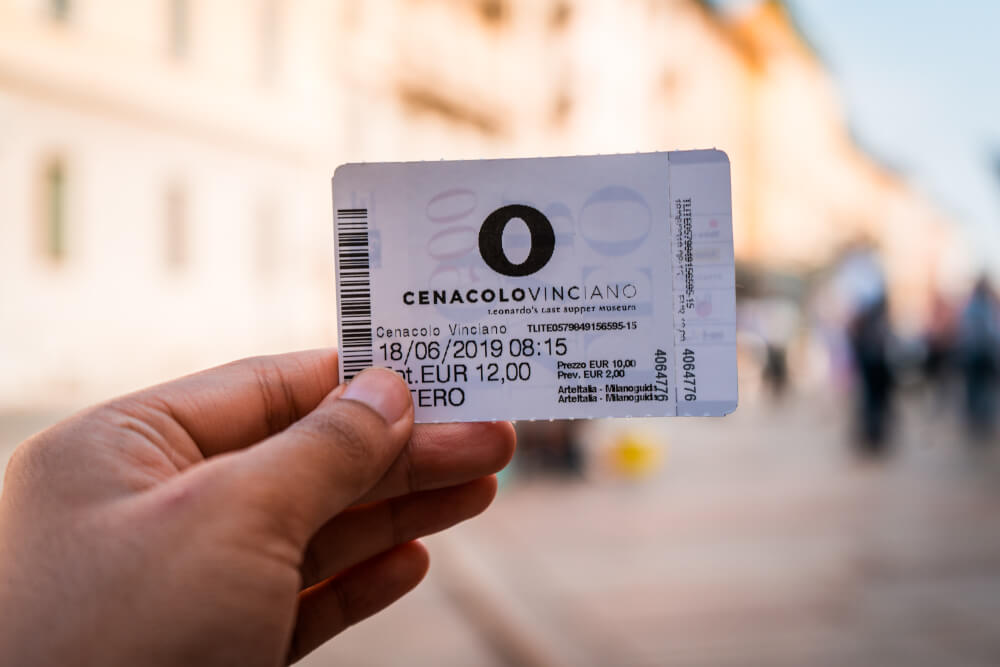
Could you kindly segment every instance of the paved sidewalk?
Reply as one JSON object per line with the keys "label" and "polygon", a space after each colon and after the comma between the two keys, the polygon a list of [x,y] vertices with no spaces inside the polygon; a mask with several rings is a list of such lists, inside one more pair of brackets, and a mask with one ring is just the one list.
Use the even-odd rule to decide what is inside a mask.
{"label": "paved sidewalk", "polygon": [[[977,452],[957,442],[947,421],[931,422],[912,408],[907,416],[906,446],[885,462],[859,462],[844,444],[840,415],[833,406],[796,401],[779,409],[752,406],[724,422],[679,419],[663,425],[669,442],[663,472],[641,484],[610,481],[577,483],[531,482],[509,486],[486,515],[430,542],[434,574],[413,600],[350,632],[306,664],[439,664],[447,646],[454,664],[601,665],[1000,665],[1000,459],[996,450]],[[409,648],[403,639],[416,633],[421,639]],[[379,644],[378,638],[392,638],[393,651]]]}

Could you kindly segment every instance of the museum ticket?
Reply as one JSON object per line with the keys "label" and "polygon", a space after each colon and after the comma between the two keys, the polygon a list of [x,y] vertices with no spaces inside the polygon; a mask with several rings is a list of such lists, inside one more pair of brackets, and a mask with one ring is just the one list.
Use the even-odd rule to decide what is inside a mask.
{"label": "museum ticket", "polygon": [[722,416],[737,407],[734,267],[729,160],[721,150],[701,150],[637,154],[441,162],[345,164],[337,169],[332,182],[341,382],[372,366],[392,368],[409,383],[418,422],[442,422],[601,417]]}

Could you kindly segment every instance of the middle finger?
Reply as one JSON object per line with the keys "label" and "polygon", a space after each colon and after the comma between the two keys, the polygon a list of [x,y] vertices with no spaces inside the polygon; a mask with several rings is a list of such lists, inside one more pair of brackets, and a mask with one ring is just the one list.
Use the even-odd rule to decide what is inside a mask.
{"label": "middle finger", "polygon": [[510,422],[480,422],[472,423],[428,424],[415,426],[409,441],[383,476],[357,503],[362,504],[415,492],[452,486],[498,472],[510,461],[515,448],[516,438],[513,426]]}

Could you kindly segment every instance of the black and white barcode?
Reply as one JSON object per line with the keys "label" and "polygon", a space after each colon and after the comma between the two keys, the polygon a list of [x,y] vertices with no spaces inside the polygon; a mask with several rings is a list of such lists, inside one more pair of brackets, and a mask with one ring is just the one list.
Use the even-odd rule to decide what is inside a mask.
{"label": "black and white barcode", "polygon": [[343,363],[344,381],[348,381],[356,375],[373,364],[373,349],[368,218],[367,209],[338,209],[336,213],[337,221],[339,313],[342,336],[340,353]]}

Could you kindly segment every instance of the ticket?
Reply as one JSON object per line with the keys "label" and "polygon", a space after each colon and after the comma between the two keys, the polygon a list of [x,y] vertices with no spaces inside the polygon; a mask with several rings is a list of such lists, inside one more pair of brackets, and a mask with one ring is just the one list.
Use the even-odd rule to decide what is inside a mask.
{"label": "ticket", "polygon": [[720,150],[497,160],[345,164],[332,177],[341,382],[349,380],[368,366],[392,368],[409,383],[418,423],[527,419],[725,415],[737,407],[734,267],[729,160]]}

